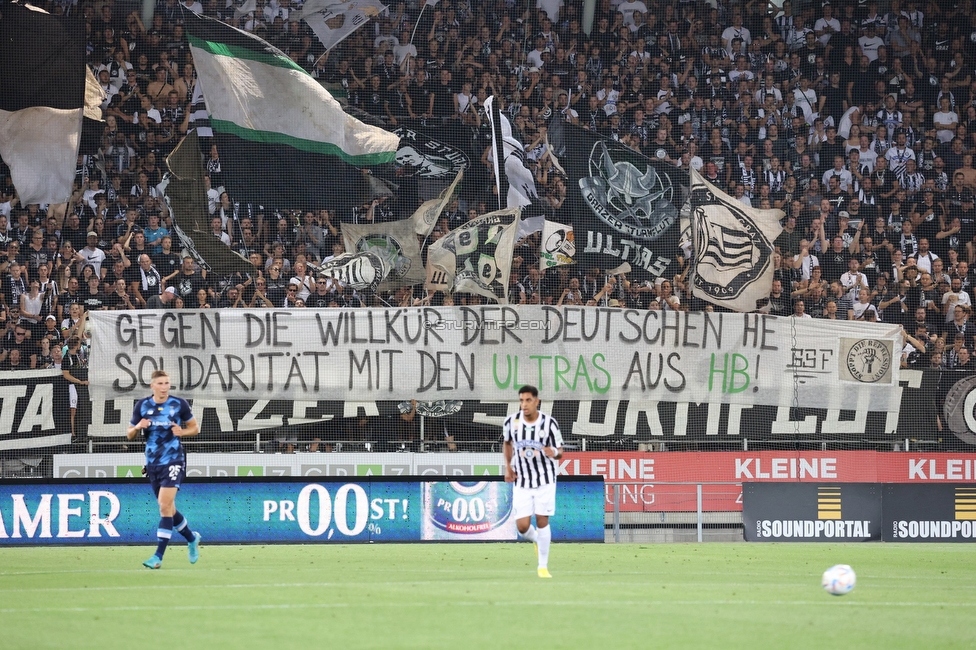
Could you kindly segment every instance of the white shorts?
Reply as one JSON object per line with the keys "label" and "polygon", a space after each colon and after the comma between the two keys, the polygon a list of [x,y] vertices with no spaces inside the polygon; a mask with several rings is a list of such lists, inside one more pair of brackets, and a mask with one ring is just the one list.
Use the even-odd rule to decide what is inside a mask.
{"label": "white shorts", "polygon": [[556,486],[554,482],[537,488],[521,488],[517,486],[513,486],[513,506],[515,519],[521,519],[535,515],[551,516],[555,514],[556,492]]}
{"label": "white shorts", "polygon": [[74,383],[69,383],[68,387],[69,389],[69,407],[73,409],[77,408],[78,402],[78,396],[76,387]]}

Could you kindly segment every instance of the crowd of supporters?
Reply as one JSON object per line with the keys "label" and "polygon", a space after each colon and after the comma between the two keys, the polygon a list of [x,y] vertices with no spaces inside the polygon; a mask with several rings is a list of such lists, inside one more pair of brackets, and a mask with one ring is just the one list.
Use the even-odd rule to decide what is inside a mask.
{"label": "crowd of supporters", "polygon": [[[699,166],[705,178],[749,206],[783,209],[784,232],[776,242],[776,275],[766,308],[771,314],[888,322],[906,326],[909,365],[969,368],[976,324],[971,324],[976,248],[976,167],[976,23],[970,2],[858,1],[837,2],[598,1],[589,34],[583,33],[582,3],[443,0],[422,10],[416,1],[399,2],[327,53],[305,23],[288,17],[301,4],[291,0],[258,0],[254,11],[238,15],[230,1],[161,0],[148,26],[133,6],[106,2],[46,2],[49,12],[81,15],[89,26],[89,63],[105,92],[105,129],[100,152],[80,159],[76,193],[66,206],[19,205],[7,169],[0,166],[0,272],[6,330],[0,361],[6,367],[56,365],[50,349],[61,347],[85,309],[327,307],[475,303],[483,299],[406,289],[383,295],[365,294],[330,280],[317,280],[310,266],[343,252],[341,223],[389,220],[411,214],[420,198],[379,199],[346,213],[243,204],[223,191],[222,163],[216,145],[207,146],[208,196],[213,235],[254,262],[257,274],[216,278],[185,257],[160,190],[167,155],[191,126],[196,77],[181,19],[186,11],[205,13],[269,40],[348,102],[392,127],[407,119],[462,133],[483,156],[471,163],[490,168],[485,98],[495,94],[509,114],[549,214],[560,217],[568,186],[544,137],[555,119],[575,123],[679,167]],[[699,308],[689,295],[686,266],[657,283],[633,280],[595,268],[563,267],[540,273],[533,238],[516,250],[508,297],[511,302],[663,309]],[[490,181],[480,193],[466,192],[448,206],[426,245],[494,204]],[[13,355],[20,330],[31,345]],[[254,183],[274,183],[274,169]]]}

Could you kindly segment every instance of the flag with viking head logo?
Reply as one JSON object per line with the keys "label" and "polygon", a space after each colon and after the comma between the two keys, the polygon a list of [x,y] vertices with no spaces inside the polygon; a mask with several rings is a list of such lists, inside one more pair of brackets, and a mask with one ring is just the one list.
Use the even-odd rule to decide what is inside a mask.
{"label": "flag with viking head logo", "polygon": [[650,158],[631,148],[577,125],[564,124],[566,140],[571,143],[560,160],[568,176],[566,200],[556,218],[574,229],[576,250],[575,261],[588,268],[611,269],[628,262],[632,269],[632,277],[643,280],[672,276],[677,270],[679,224],[677,207],[683,204],[687,189],[687,172],[661,160]]}
{"label": "flag with viking head logo", "polygon": [[689,199],[694,262],[692,279],[693,295],[709,302],[742,312],[755,311],[760,305],[756,302],[767,298],[775,269],[772,260],[774,239],[781,233],[782,211],[750,208],[706,181],[695,169],[690,172],[691,192]]}

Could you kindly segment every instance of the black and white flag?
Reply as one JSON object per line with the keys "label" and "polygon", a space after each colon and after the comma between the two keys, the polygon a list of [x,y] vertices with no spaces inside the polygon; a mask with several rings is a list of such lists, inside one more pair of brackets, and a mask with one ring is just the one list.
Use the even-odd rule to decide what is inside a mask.
{"label": "black and white flag", "polygon": [[608,273],[628,263],[633,271],[632,279],[653,280],[659,277],[671,277],[678,272],[679,236],[678,206],[683,205],[687,189],[687,173],[662,160],[645,156],[639,152],[577,125],[564,124],[566,142],[571,142],[560,161],[568,175],[566,200],[561,218],[574,229],[576,250],[575,261],[587,268],[597,268]]}
{"label": "black and white flag", "polygon": [[72,193],[82,133],[86,95],[85,22],[74,16],[54,16],[35,8],[7,2],[3,4],[0,21],[0,157],[8,165],[22,205],[34,203],[59,203],[67,201]]}
{"label": "black and white flag", "polygon": [[451,290],[455,293],[474,293],[494,300],[500,304],[507,304],[507,290],[513,255],[516,233],[518,227],[520,208],[513,208],[479,216],[453,230],[429,247],[427,264],[428,290]]}
{"label": "black and white flag", "polygon": [[162,193],[171,212],[173,233],[177,236],[180,247],[187,251],[199,262],[217,276],[227,276],[235,273],[254,274],[255,270],[251,262],[214,237],[209,226],[210,219],[207,209],[204,177],[206,173],[199,153],[200,149],[198,132],[192,132],[183,138],[166,159],[170,171],[156,188]]}
{"label": "black and white flag", "polygon": [[318,266],[310,265],[319,276],[329,277],[338,281],[343,285],[353,289],[375,292],[381,283],[388,277],[393,266],[393,260],[388,256],[372,250],[365,250],[355,253],[347,253],[331,258]]}
{"label": "black and white flag", "polygon": [[504,208],[525,207],[531,205],[538,196],[532,172],[526,167],[524,146],[514,135],[509,121],[500,111],[493,95],[485,100],[486,115],[491,125],[493,153],[492,157],[500,207]]}
{"label": "black and white flag", "polygon": [[431,233],[447,204],[455,197],[457,188],[463,176],[463,171],[459,171],[451,185],[436,198],[426,201],[418,207],[410,218],[414,225],[416,234],[420,237],[425,238]]}
{"label": "black and white flag", "polygon": [[417,235],[415,222],[412,218],[393,222],[370,224],[359,224],[343,223],[342,228],[345,250],[351,253],[372,252],[384,260],[387,266],[384,276],[378,280],[378,289],[383,290],[425,283],[426,276]]}
{"label": "black and white flag", "polygon": [[540,269],[545,270],[551,267],[576,263],[573,258],[576,252],[573,227],[553,221],[545,220],[541,240],[539,252]]}
{"label": "black and white flag", "polygon": [[692,238],[695,264],[692,279],[693,295],[707,301],[736,311],[751,312],[758,308],[757,301],[767,298],[775,269],[772,260],[774,241],[781,231],[782,211],[750,208],[706,181],[695,168],[690,170],[691,191],[690,196]]}
{"label": "black and white flag", "polygon": [[354,0],[350,2],[335,2],[331,0],[310,0],[303,5],[302,10],[296,10],[289,16],[290,20],[303,19],[317,36],[327,51],[331,50],[342,41],[373,18],[386,10],[386,6],[375,0]]}

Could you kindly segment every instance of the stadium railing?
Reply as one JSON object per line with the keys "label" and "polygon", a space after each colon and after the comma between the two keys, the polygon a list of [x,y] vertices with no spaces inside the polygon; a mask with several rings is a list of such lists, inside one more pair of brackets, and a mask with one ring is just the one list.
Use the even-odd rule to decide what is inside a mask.
{"label": "stadium railing", "polygon": [[621,543],[699,542],[712,541],[743,541],[741,502],[742,483],[729,482],[657,482],[653,483],[627,482],[607,482],[605,486],[607,503],[605,519],[606,542]]}

